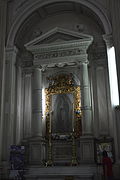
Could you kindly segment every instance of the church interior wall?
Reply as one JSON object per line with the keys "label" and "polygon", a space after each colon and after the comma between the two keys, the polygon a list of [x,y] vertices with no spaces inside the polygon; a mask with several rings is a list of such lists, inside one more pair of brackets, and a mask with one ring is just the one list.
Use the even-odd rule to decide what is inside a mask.
{"label": "church interior wall", "polygon": [[[2,157],[3,161],[7,161],[9,152],[8,151],[8,147],[12,144],[17,144],[21,143],[25,139],[30,138],[32,133],[31,123],[32,119],[32,103],[33,69],[32,70],[33,62],[33,56],[26,50],[24,45],[34,39],[45,34],[47,32],[56,27],[64,28],[80,33],[91,35],[94,39],[92,44],[88,50],[89,70],[89,76],[91,95],[92,117],[92,129],[94,138],[100,138],[104,136],[114,138],[115,142],[115,151],[117,160],[117,164],[120,159],[119,154],[120,149],[119,144],[119,113],[116,109],[115,115],[111,105],[110,94],[110,88],[108,72],[107,55],[106,50],[106,46],[102,36],[106,33],[98,18],[87,8],[71,1],[71,2],[62,3],[46,5],[37,9],[24,21],[16,35],[14,44],[18,49],[12,51],[8,47],[6,50],[6,61],[5,86],[4,113],[3,134],[4,140],[2,150]],[[62,73],[72,73],[76,79],[77,84],[81,86],[81,69],[77,66],[72,65],[68,67],[67,65],[60,66],[59,62],[52,66],[42,72],[43,76],[43,88],[49,87],[45,78],[51,75],[56,75]],[[18,13],[22,11],[28,2],[21,1],[13,3],[14,2],[10,1],[8,3],[7,30],[6,35],[6,40],[9,35],[11,27],[15,20]],[[117,21],[115,18],[111,18],[110,14],[113,10],[113,6],[109,11],[110,4],[109,0],[99,2],[98,0],[95,1],[99,3],[99,7],[106,9],[107,14],[114,27]],[[117,56],[118,57],[120,45],[117,38],[118,30],[116,35],[115,33],[116,31],[113,26],[113,36],[115,43]],[[52,40],[56,42],[56,43],[61,42],[61,39],[57,39],[53,37]],[[48,38],[47,43],[52,43]],[[6,132],[12,136],[6,136]],[[118,71],[118,77],[119,75],[119,69]],[[119,62],[116,63],[119,65]],[[43,126],[45,128],[44,123]]]}

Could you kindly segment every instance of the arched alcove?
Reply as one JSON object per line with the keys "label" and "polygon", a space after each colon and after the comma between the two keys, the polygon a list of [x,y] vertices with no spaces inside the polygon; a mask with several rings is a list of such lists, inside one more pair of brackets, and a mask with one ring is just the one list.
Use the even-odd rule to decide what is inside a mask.
{"label": "arched alcove", "polygon": [[[7,43],[7,47],[9,46],[13,46],[16,35],[24,22],[26,21],[31,14],[35,14],[33,13],[40,8],[41,8],[45,6],[54,6],[54,4],[68,3],[73,3],[74,8],[76,5],[76,10],[79,14],[79,10],[80,11],[78,7],[81,6],[82,8],[85,7],[87,8],[87,10],[86,12],[90,11],[92,13],[89,13],[94,15],[92,17],[96,18],[103,27],[105,34],[110,34],[112,30],[111,31],[111,26],[108,18],[107,15],[106,11],[105,11],[102,6],[102,9],[100,8],[98,3],[94,1],[89,2],[87,1],[77,1],[79,0],[73,1],[69,0],[65,1],[63,0],[60,2],[55,1],[57,0],[53,0],[50,2],[46,1],[44,2],[36,1],[32,3],[34,4],[30,4],[27,6],[25,8],[17,17],[14,22],[9,33]],[[44,17],[44,10],[41,9],[41,12],[43,12],[43,19]],[[57,10],[59,9],[57,5]],[[65,7],[66,9],[66,6]]]}
{"label": "arched alcove", "polygon": [[[8,63],[6,63],[6,82],[10,81],[6,86],[12,88],[6,88],[6,96],[8,93],[8,89],[10,89],[11,96],[10,103],[10,118],[12,118],[16,126],[12,122],[10,128],[14,130],[14,137],[11,143],[24,143],[29,148],[28,153],[29,160],[26,162],[29,164],[50,165],[54,164],[51,158],[52,154],[56,154],[54,163],[59,163],[59,158],[65,155],[65,159],[60,159],[62,163],[66,163],[74,165],[78,165],[76,161],[76,156],[79,163],[94,163],[94,138],[104,136],[112,136],[113,132],[110,128],[109,123],[110,115],[109,83],[106,50],[102,35],[111,33],[111,27],[105,11],[101,11],[98,5],[93,0],[92,2],[79,0],[73,1],[58,1],[52,0],[43,2],[39,1],[33,2],[20,13],[13,23],[10,31],[8,37],[6,49],[6,58]],[[46,79],[51,76],[55,77],[63,73],[72,74],[75,81],[75,85],[79,86],[80,91],[76,88],[75,92],[81,101],[81,109],[71,108],[73,102],[70,97],[64,95],[53,98],[54,106],[54,110],[59,112],[55,114],[55,118],[59,116],[58,120],[65,118],[66,114],[74,110],[74,115],[76,119],[81,118],[80,113],[82,114],[82,125],[83,131],[80,132],[79,124],[76,123],[75,127],[79,133],[75,135],[74,128],[69,140],[69,136],[60,136],[62,137],[67,148],[60,148],[63,146],[56,142],[51,142],[51,129],[48,127],[48,139],[46,139],[45,129],[46,123],[50,128],[50,117],[52,113],[50,107],[45,115],[45,122],[43,117],[42,104],[43,100],[42,91],[49,86]],[[67,162],[67,152],[71,149],[69,159]],[[54,143],[53,152],[50,145],[46,145]],[[72,122],[71,112],[68,119]],[[17,51],[13,48],[14,44],[17,48]],[[57,147],[59,150],[60,156],[57,153]],[[54,128],[60,125],[60,121]],[[67,139],[70,143],[65,143]],[[54,87],[51,91],[55,91]],[[80,104],[79,100],[76,104]],[[62,109],[64,105],[66,109]],[[60,128],[59,130],[63,133]]]}

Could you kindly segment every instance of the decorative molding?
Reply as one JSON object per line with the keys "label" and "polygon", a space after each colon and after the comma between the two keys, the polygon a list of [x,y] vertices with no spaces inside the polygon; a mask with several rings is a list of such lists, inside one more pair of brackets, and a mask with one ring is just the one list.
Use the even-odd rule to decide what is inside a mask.
{"label": "decorative molding", "polygon": [[92,42],[93,38],[91,36],[91,39],[84,39],[80,40],[82,39],[67,41],[61,42],[57,43],[59,42],[52,44],[48,44],[32,45],[29,46],[25,45],[25,46],[28,51],[32,52],[32,54],[37,54],[38,52],[40,53],[52,51],[59,50],[66,50],[64,49],[71,50],[73,48],[77,48],[78,50],[78,47],[80,51],[81,49],[81,54],[83,54],[87,49]]}
{"label": "decorative molding", "polygon": [[[25,45],[26,49],[31,52],[34,56],[33,64],[39,66],[45,64],[52,64],[52,66],[57,65],[57,67],[62,67],[65,65],[69,65],[65,63],[71,62],[73,62],[72,63],[77,61],[86,62],[87,58],[87,52],[86,52],[89,46],[92,42],[94,37],[83,34],[80,33],[78,37],[78,33],[64,29],[58,28],[54,28],[54,29],[41,36],[30,42]],[[46,38],[48,38],[52,35],[57,34],[55,33],[60,33],[65,36],[69,34],[69,35],[72,38],[76,37],[76,33],[77,34],[77,38],[79,37],[78,41],[73,39],[73,40],[54,43],[54,42],[51,44],[40,44],[42,39],[43,42]]]}
{"label": "decorative molding", "polygon": [[[62,40],[62,36],[67,37],[69,36],[70,40],[73,40],[71,41],[78,39],[82,41],[82,40],[85,41],[85,39],[89,40],[89,41],[93,40],[92,36],[86,34],[75,32],[77,31],[71,31],[71,30],[58,27],[56,27],[52,29],[46,33],[38,37],[31,41],[26,44],[25,45],[26,48],[35,46],[36,48],[36,45],[44,44],[48,44],[49,43],[45,41],[49,40],[52,36],[53,37],[58,34],[61,38]],[[53,42],[55,41],[53,38]]]}
{"label": "decorative molding", "polygon": [[103,35],[103,39],[105,42],[107,47],[109,48],[113,46],[113,38],[111,34],[107,35]]}
{"label": "decorative molding", "polygon": [[39,37],[34,40],[30,42],[25,45],[26,49],[31,52],[34,56],[33,65],[36,66],[42,66],[46,67],[44,68],[45,70],[47,66],[48,67],[63,67],[67,65],[73,64],[76,65],[76,62],[86,62],[87,60],[87,52],[86,54],[87,49],[92,42],[93,39],[92,36],[90,36],[83,34],[79,34],[79,39],[81,36],[81,39],[75,40],[66,41],[58,43],[48,44],[42,44],[38,45],[37,43],[39,43],[45,39],[50,37],[52,32],[52,36],[53,35],[57,33],[61,33],[63,35],[64,33],[64,36],[69,34],[73,39],[73,33],[76,38],[76,32],[71,31],[59,28],[56,28],[43,35],[41,39],[41,37]]}
{"label": "decorative molding", "polygon": [[16,46],[12,46],[14,47],[10,47],[5,49],[6,53],[13,53],[13,52],[17,54],[18,50]]}
{"label": "decorative molding", "polygon": [[61,63],[64,63],[64,65],[68,65],[72,63],[72,64],[77,62],[81,62],[82,63],[87,61],[87,54],[83,55],[69,56],[57,58],[45,59],[38,60],[40,59],[34,60],[34,63],[33,64],[37,66],[43,65],[47,65],[47,67],[56,67],[54,66],[60,67]]}
{"label": "decorative molding", "polygon": [[85,54],[85,50],[79,49],[81,48],[75,48],[77,49],[73,48],[75,49],[71,49],[56,51],[47,52],[36,54],[34,56],[35,61],[37,59],[47,59],[60,57],[71,56]]}
{"label": "decorative molding", "polygon": [[5,49],[6,55],[5,59],[6,57],[5,62],[7,64],[11,64],[11,62],[14,66],[15,65],[17,53],[18,53],[18,50],[16,46],[12,46],[14,47],[7,48]]}
{"label": "decorative molding", "polygon": [[27,74],[31,75],[34,71],[34,69],[32,68],[23,68],[22,71],[22,75],[23,77]]}

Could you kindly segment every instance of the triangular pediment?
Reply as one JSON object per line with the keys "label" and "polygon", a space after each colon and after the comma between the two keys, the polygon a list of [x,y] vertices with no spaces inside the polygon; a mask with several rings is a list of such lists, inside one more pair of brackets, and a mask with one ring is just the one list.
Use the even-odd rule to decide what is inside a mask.
{"label": "triangular pediment", "polygon": [[27,47],[32,47],[41,45],[46,44],[54,44],[68,41],[77,40],[84,40],[90,38],[91,38],[91,36],[84,34],[69,30],[68,30],[61,28],[56,27],[56,28],[53,29],[42,35],[27,43],[25,46],[25,47],[29,48]]}

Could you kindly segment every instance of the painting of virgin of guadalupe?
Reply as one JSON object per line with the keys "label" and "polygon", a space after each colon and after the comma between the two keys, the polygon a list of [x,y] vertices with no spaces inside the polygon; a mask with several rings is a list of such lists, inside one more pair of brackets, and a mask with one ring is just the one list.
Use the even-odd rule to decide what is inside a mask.
{"label": "painting of virgin of guadalupe", "polygon": [[60,134],[68,133],[72,132],[72,118],[73,118],[72,116],[73,108],[72,104],[73,100],[73,95],[71,94],[55,94],[54,96],[53,94],[52,101],[52,107],[53,115],[52,120],[53,118],[52,127],[52,132],[55,133],[62,133]]}

